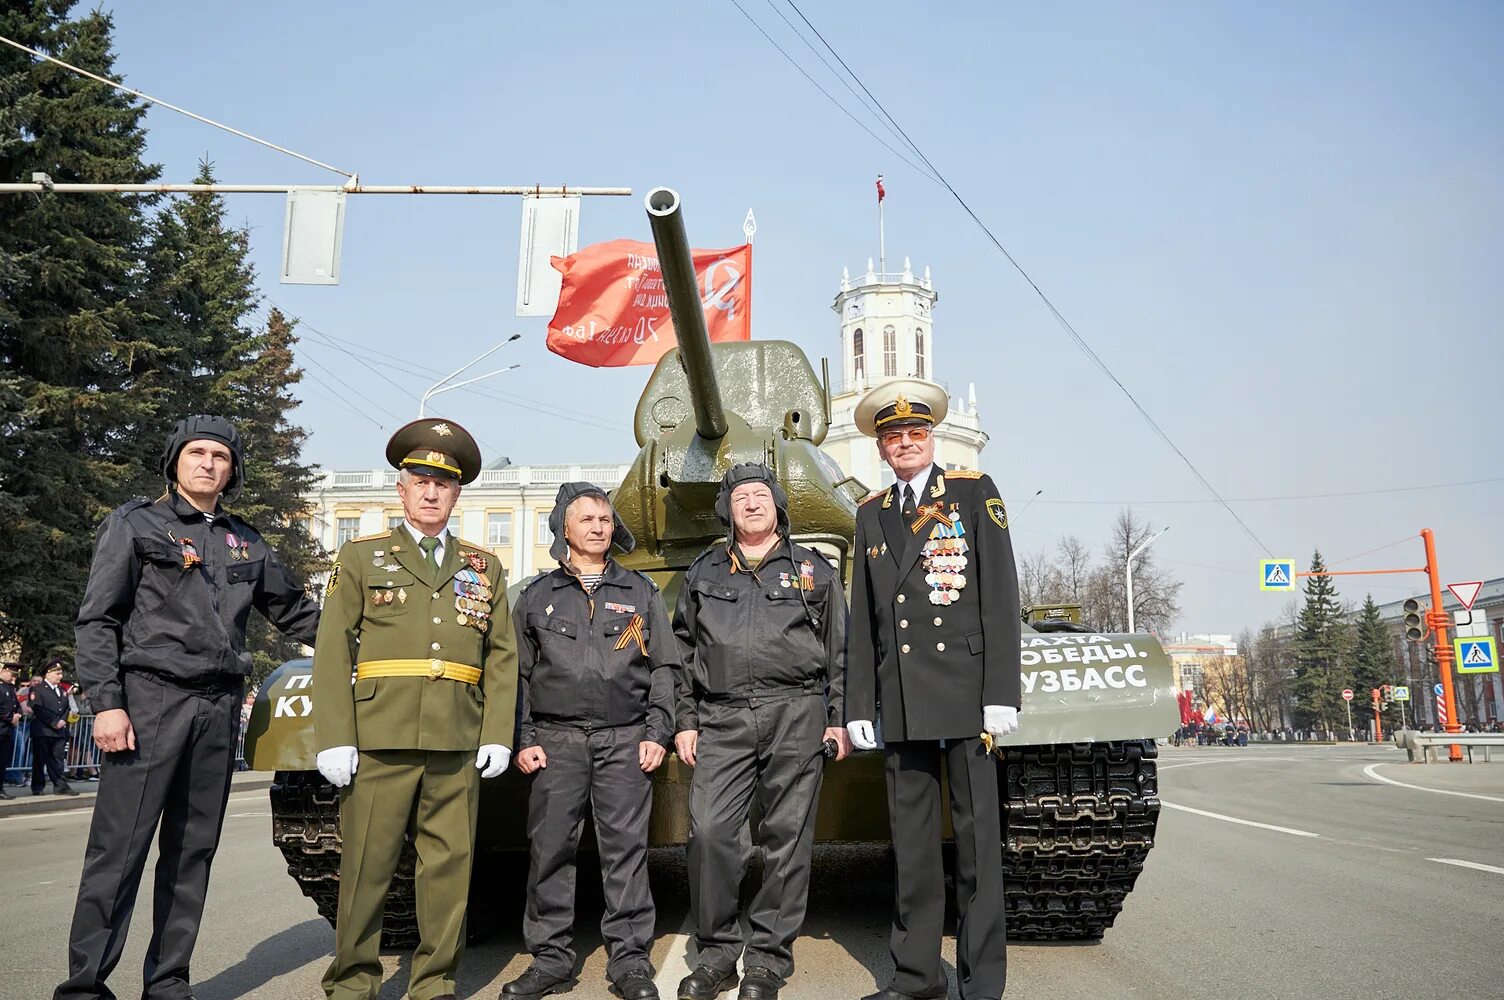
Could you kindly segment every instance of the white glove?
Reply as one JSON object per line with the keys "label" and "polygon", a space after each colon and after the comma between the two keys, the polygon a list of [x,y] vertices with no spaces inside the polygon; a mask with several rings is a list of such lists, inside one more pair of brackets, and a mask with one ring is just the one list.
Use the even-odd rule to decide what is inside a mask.
{"label": "white glove", "polygon": [[860,750],[872,750],[877,748],[876,739],[872,720],[859,720],[848,723],[846,730],[853,746]]}
{"label": "white glove", "polygon": [[476,767],[482,771],[481,778],[494,778],[506,770],[511,758],[511,749],[498,744],[486,744],[479,747],[476,760]]}
{"label": "white glove", "polygon": [[1019,729],[1018,710],[1010,706],[989,705],[983,707],[983,717],[982,730],[997,739],[1004,737]]}
{"label": "white glove", "polygon": [[339,746],[317,752],[316,767],[326,780],[336,787],[345,787],[350,783],[358,767],[358,754],[356,746]]}

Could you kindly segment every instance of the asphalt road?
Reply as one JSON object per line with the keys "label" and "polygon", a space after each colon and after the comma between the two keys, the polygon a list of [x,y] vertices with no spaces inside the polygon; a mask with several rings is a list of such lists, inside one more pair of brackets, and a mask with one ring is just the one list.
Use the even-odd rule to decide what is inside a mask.
{"label": "asphalt road", "polygon": [[[1504,914],[1504,763],[1407,765],[1401,752],[1385,747],[1164,748],[1161,758],[1163,811],[1156,848],[1121,917],[1100,945],[1013,946],[1009,956],[1009,997],[1070,998],[1414,997],[1481,998],[1504,996],[1499,944]],[[199,1000],[252,996],[316,998],[334,936],[289,878],[270,840],[266,791],[234,794],[194,967]],[[82,811],[0,817],[0,850],[8,945],[0,958],[0,995],[46,997],[64,972],[67,933],[89,814]],[[886,851],[866,846],[819,849],[806,929],[795,950],[798,969],[783,995],[791,1000],[861,997],[892,974],[885,944],[891,892]],[[651,869],[660,918],[653,956],[665,997],[687,969],[686,895],[679,853],[656,852]],[[528,964],[515,920],[466,955],[459,995],[492,997]],[[581,890],[581,979],[573,997],[606,998],[598,894]],[[112,985],[122,997],[138,996],[142,951],[150,930],[148,897]],[[404,997],[407,957],[393,954],[383,960],[390,975],[382,1000]],[[523,873],[516,871],[496,891],[519,895]],[[954,958],[954,939],[946,938],[946,962]]]}

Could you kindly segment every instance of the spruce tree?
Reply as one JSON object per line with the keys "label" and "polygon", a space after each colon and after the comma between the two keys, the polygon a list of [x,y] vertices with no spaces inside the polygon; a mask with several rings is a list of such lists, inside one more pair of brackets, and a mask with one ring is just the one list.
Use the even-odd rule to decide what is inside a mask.
{"label": "spruce tree", "polygon": [[[1393,641],[1370,594],[1366,598],[1356,620],[1352,658],[1352,686],[1355,692],[1355,712],[1360,705],[1367,715],[1371,716],[1371,690],[1393,684],[1403,675],[1394,650]],[[1399,720],[1399,709],[1391,704],[1383,715],[1387,724],[1391,713],[1395,722]]]}
{"label": "spruce tree", "polygon": [[[22,660],[31,664],[73,648],[72,628],[89,566],[95,528],[109,510],[127,498],[129,485],[142,477],[144,429],[153,425],[151,371],[156,351],[143,329],[139,308],[147,197],[113,194],[75,195],[0,195],[0,523],[6,527],[0,550],[0,645],[14,645]],[[118,91],[9,47],[0,50],[0,177],[28,181],[35,172],[45,173],[57,182],[150,182],[159,172],[144,160],[143,105]],[[36,0],[0,7],[0,33],[103,76],[113,76],[112,18],[96,9],[70,21],[71,0]]]}
{"label": "spruce tree", "polygon": [[[1344,615],[1330,576],[1309,576],[1306,581],[1304,599],[1296,620],[1294,651],[1296,664],[1293,688],[1297,725],[1334,730],[1346,730],[1346,711],[1340,693],[1349,680],[1345,664],[1347,637]],[[1326,568],[1318,550],[1313,555],[1310,569],[1311,573],[1323,573]]]}

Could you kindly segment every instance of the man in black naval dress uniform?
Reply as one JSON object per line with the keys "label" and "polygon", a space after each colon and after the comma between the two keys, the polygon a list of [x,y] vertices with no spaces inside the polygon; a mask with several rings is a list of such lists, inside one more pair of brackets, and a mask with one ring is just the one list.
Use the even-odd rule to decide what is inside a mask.
{"label": "man in black naval dress uniform", "polygon": [[990,742],[1017,730],[1020,700],[1019,605],[1015,564],[1003,502],[990,478],[977,472],[946,471],[934,463],[934,427],[946,416],[945,392],[930,382],[892,379],[868,392],[853,413],[858,429],[877,438],[880,454],[897,476],[894,486],[869,496],[858,509],[848,651],[847,718],[851,741],[858,749],[875,749],[879,732],[884,742],[889,814],[895,858],[895,895],[890,947],[896,968],[893,982],[866,1000],[945,997],[947,988],[940,955],[945,900],[941,844],[941,762],[949,777],[951,818],[956,843],[957,975],[962,1000],[997,1000],[1006,985],[1006,948],[998,779]]}

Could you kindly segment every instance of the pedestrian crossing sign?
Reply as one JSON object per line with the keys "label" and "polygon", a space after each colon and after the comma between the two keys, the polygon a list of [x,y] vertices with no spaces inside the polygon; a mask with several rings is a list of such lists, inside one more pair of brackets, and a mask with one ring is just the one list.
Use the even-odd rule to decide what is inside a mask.
{"label": "pedestrian crossing sign", "polygon": [[1453,643],[1456,660],[1456,668],[1459,673],[1484,673],[1499,672],[1499,668],[1494,639],[1490,637],[1464,637],[1454,639]]}
{"label": "pedestrian crossing sign", "polygon": [[1260,589],[1266,591],[1294,591],[1296,577],[1294,559],[1270,559],[1261,561],[1261,572]]}

